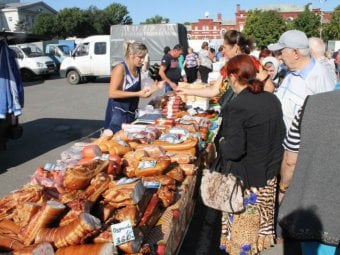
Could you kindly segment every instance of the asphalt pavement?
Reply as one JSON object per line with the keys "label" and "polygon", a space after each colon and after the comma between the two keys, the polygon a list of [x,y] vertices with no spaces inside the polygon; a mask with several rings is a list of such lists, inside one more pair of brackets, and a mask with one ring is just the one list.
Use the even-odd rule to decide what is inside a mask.
{"label": "asphalt pavement", "polygon": [[[90,137],[99,137],[103,123],[108,91],[108,79],[98,79],[96,82],[70,86],[66,80],[58,77],[53,77],[49,79],[26,83],[24,88],[25,94],[25,105],[20,121],[24,129],[23,136],[17,140],[9,140],[6,151],[0,151],[0,198],[17,189],[29,182],[30,177],[38,166],[43,166],[47,163],[55,163],[62,152],[70,147],[76,142],[86,140]],[[224,254],[219,248],[220,215],[217,211],[205,207],[197,196],[195,212],[178,255],[217,255]],[[299,250],[291,242],[286,245],[278,245],[260,254],[271,255],[300,255]],[[141,107],[145,106],[147,100],[141,100]]]}

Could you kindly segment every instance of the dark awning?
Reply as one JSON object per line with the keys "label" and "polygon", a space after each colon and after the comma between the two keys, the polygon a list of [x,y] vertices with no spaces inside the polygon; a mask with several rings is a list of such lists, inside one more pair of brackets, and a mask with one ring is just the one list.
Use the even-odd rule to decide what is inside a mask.
{"label": "dark awning", "polygon": [[51,40],[52,38],[45,36],[30,34],[23,33],[7,32],[0,32],[0,40],[4,38],[7,39],[7,42],[9,45],[14,44],[28,43],[33,42],[40,41]]}

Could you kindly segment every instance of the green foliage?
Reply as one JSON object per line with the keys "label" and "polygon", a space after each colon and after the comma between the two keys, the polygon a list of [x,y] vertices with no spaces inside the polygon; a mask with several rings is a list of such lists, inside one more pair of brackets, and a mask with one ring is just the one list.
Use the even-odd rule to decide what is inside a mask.
{"label": "green foliage", "polygon": [[308,37],[318,37],[320,36],[321,22],[321,18],[318,14],[314,13],[309,10],[309,5],[310,4],[306,5],[304,11],[298,15],[298,16],[293,22],[293,29],[295,29],[303,31],[307,36]]}
{"label": "green foliage", "polygon": [[132,20],[130,16],[128,16],[128,14],[127,7],[116,3],[117,4],[112,4],[107,7],[104,9],[104,13],[106,14],[110,24],[112,25],[121,24],[132,24]]}
{"label": "green foliage", "polygon": [[245,26],[243,32],[247,37],[251,37],[255,41],[258,48],[261,49],[265,48],[268,44],[276,42],[282,33],[287,30],[287,26],[285,22],[281,16],[275,11],[268,11],[254,10],[247,13],[247,18]]}
{"label": "green foliage", "polygon": [[64,38],[72,36],[87,37],[85,36],[100,34],[110,34],[110,26],[116,24],[132,24],[132,19],[128,14],[127,7],[120,4],[115,3],[110,5],[103,10],[98,9],[96,6],[91,6],[86,10],[82,10],[78,8],[64,8],[55,15],[39,14],[36,19],[33,25],[33,33],[41,35],[51,35],[56,38]]}
{"label": "green foliage", "polygon": [[329,23],[324,24],[322,32],[322,37],[325,41],[330,40],[339,40],[340,38],[340,6],[337,6],[334,10],[331,18],[329,22]]}
{"label": "green foliage", "polygon": [[55,20],[55,15],[50,14],[40,13],[35,19],[32,30],[33,33],[36,34],[46,36],[50,35],[54,36],[55,34],[55,30],[54,32],[55,27],[55,23],[56,19]]}
{"label": "green foliage", "polygon": [[154,15],[156,16],[149,18],[144,21],[146,22],[141,22],[141,24],[154,24],[169,23],[169,19],[158,15]]}
{"label": "green foliage", "polygon": [[75,36],[84,37],[93,34],[94,30],[93,26],[89,20],[86,12],[77,8],[65,8],[58,13],[56,17],[56,23],[57,25],[55,29],[56,35],[60,38],[64,38],[70,36]]}

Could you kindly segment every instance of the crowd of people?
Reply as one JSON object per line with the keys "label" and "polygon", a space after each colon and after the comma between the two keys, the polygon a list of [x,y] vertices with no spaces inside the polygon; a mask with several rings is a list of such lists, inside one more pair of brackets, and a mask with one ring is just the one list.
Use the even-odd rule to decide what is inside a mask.
{"label": "crowd of people", "polygon": [[[196,53],[189,47],[185,57],[183,47],[179,44],[171,48],[165,47],[158,74],[163,81],[143,88],[141,84],[141,70],[147,51],[146,46],[139,42],[127,42],[125,61],[113,68],[110,84],[108,105],[106,112],[105,127],[118,132],[122,123],[130,123],[134,120],[139,98],[146,98],[159,89],[172,93],[210,97],[220,96],[222,122],[214,143],[222,159],[221,164],[226,171],[230,171],[244,183],[245,210],[239,213],[223,213],[221,221],[221,248],[228,254],[257,254],[270,247],[280,238],[291,238],[301,241],[302,254],[332,255],[339,254],[340,231],[340,222],[337,217],[340,209],[336,191],[340,181],[336,171],[340,161],[337,156],[340,148],[339,133],[340,118],[339,107],[340,91],[334,91],[339,71],[338,60],[327,57],[324,42],[319,38],[308,38],[304,32],[296,30],[288,30],[280,36],[279,40],[260,52],[258,58],[251,55],[255,43],[238,31],[230,30],[224,34],[224,43],[219,48],[217,53],[209,47],[209,42],[203,42],[200,52]],[[225,63],[218,76],[210,87],[197,89],[178,89],[178,81],[207,83],[215,61],[221,61]]]}

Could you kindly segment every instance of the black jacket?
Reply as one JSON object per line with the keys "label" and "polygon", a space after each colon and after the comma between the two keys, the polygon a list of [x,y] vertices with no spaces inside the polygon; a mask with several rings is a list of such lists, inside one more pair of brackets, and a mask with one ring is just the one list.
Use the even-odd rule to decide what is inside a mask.
{"label": "black jacket", "polygon": [[233,100],[222,109],[223,122],[221,128],[221,135],[223,138],[220,143],[220,154],[222,158],[222,166],[225,173],[230,171],[241,178],[244,182],[246,188],[250,187],[262,187],[266,185],[268,180],[279,174],[283,153],[283,149],[282,144],[285,133],[285,126],[283,120],[282,111],[280,102],[276,96],[268,92],[264,92],[257,94],[253,94],[246,88]]}

